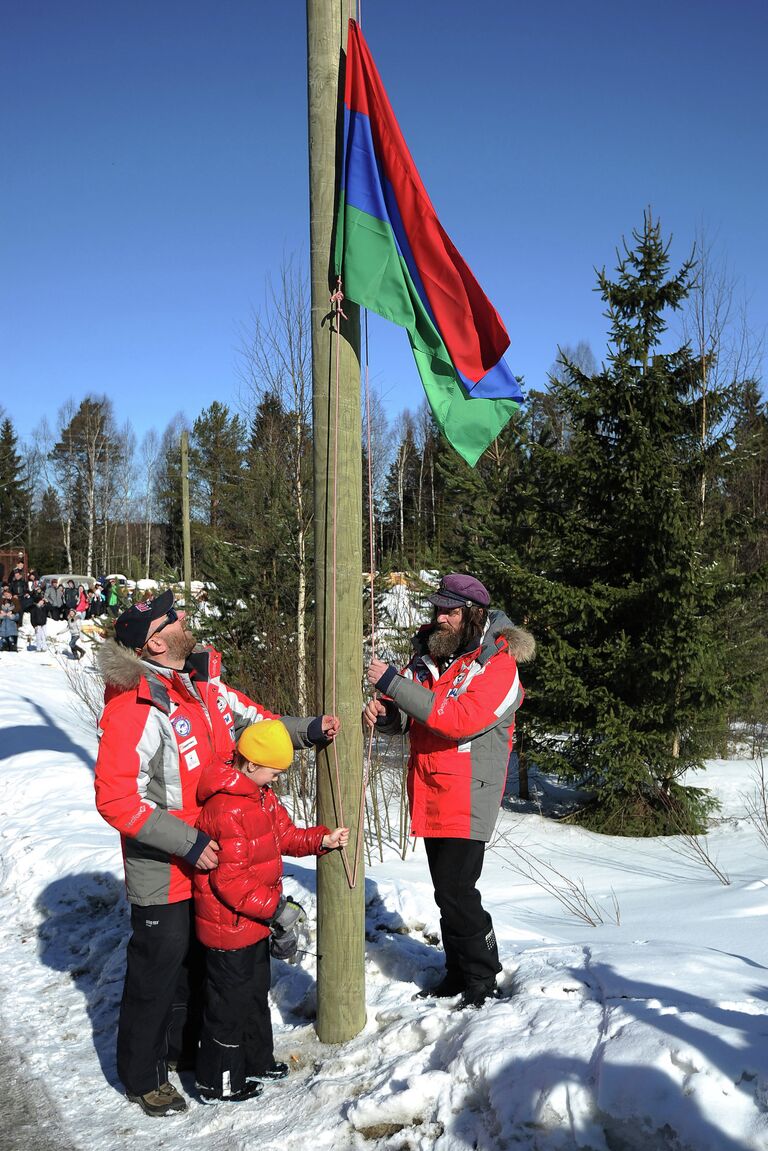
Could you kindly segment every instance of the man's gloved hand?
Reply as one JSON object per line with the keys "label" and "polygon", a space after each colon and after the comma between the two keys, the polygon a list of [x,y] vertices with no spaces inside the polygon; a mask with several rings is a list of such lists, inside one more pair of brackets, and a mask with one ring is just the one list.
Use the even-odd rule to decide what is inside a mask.
{"label": "man's gloved hand", "polygon": [[270,925],[272,934],[270,940],[270,954],[276,958],[289,960],[295,958],[298,948],[300,926],[306,919],[306,914],[301,904],[289,897],[282,896]]}

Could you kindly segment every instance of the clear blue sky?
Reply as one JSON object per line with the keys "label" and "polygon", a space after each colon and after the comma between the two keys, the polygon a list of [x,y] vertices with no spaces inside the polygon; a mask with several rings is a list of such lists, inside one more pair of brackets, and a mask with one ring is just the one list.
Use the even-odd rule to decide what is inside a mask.
{"label": "clear blue sky", "polygon": [[[160,433],[180,407],[193,418],[215,398],[235,405],[240,334],[285,255],[308,252],[305,3],[245,0],[4,0],[0,44],[0,401],[25,439],[43,415],[92,391],[112,396],[119,421],[130,418],[139,436],[153,425]],[[512,337],[508,363],[530,386],[543,387],[558,345],[588,340],[599,360],[605,353],[605,328],[592,268],[614,263],[615,247],[641,220],[648,203],[673,237],[673,260],[687,257],[697,226],[703,224],[725,254],[759,332],[768,317],[768,94],[765,76],[768,6],[763,0],[584,0],[543,0],[527,6],[504,0],[364,0],[361,23],[404,133],[441,220],[499,311]],[[371,317],[371,369],[391,411],[420,402],[420,388],[404,334]]]}

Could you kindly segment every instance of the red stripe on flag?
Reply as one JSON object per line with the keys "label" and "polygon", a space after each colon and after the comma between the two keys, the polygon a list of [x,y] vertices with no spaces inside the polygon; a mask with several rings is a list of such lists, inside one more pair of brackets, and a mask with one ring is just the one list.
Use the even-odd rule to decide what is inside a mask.
{"label": "red stripe on flag", "polygon": [[350,19],[345,85],[345,102],[348,109],[368,115],[375,147],[383,176],[393,188],[410,248],[437,326],[456,368],[472,381],[477,383],[499,360],[511,342],[501,319],[460,254],[440,224],[403,137],[370,52],[356,22]]}

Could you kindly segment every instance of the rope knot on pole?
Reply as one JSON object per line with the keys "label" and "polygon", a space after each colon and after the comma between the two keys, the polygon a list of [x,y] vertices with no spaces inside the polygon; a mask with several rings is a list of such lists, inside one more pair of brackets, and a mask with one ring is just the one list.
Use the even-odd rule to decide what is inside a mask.
{"label": "rope knot on pole", "polygon": [[348,319],[342,308],[342,303],[345,297],[342,288],[342,283],[341,276],[338,276],[336,290],[331,294],[330,299],[332,306],[332,310],[346,320]]}

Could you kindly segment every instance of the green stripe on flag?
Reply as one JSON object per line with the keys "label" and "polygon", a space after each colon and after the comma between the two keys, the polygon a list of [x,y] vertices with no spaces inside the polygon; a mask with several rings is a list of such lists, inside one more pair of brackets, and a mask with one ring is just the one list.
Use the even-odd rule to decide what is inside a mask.
{"label": "green stripe on flag", "polygon": [[472,467],[520,406],[516,401],[503,399],[472,399],[462,387],[444,344],[417,292],[407,267],[399,251],[389,224],[357,209],[345,205],[342,197],[337,238],[344,248],[342,261],[337,250],[337,267],[342,266],[343,292],[349,299],[406,329],[425,392],[437,425],[454,448]]}

